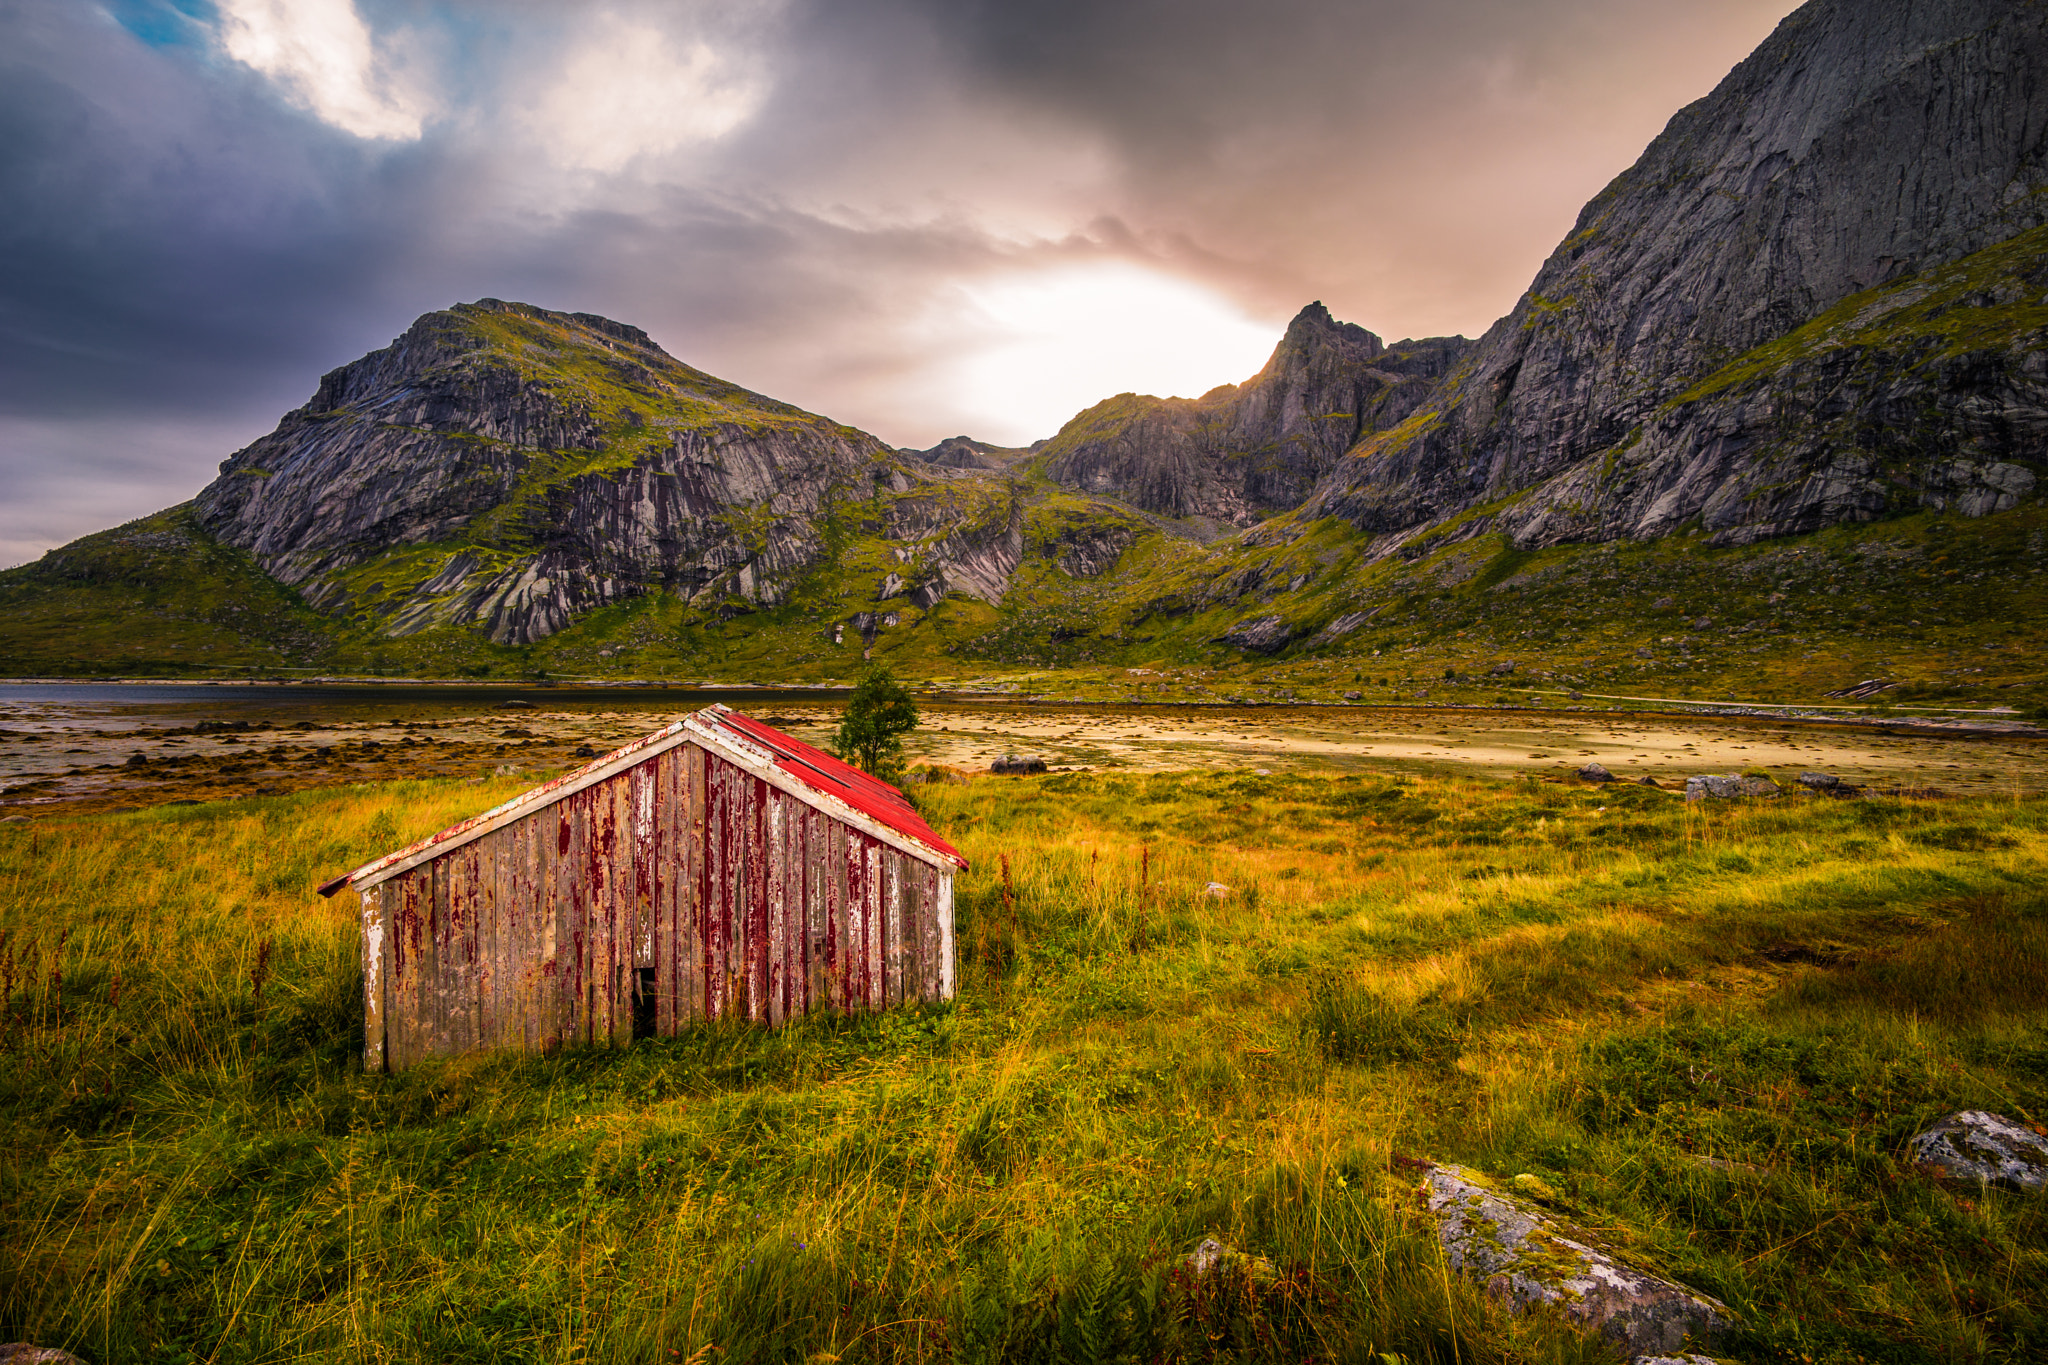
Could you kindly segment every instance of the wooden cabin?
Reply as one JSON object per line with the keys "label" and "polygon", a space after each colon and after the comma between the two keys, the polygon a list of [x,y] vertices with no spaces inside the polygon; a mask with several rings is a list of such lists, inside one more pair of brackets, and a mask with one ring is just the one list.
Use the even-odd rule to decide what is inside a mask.
{"label": "wooden cabin", "polygon": [[773,1027],[809,1011],[860,1012],[954,996],[953,874],[967,862],[927,826],[900,791],[752,718],[716,704],[492,809],[323,884],[323,896],[349,887],[361,895],[366,1069],[396,1071],[424,1057],[500,1048],[535,1050],[675,1033],[698,1020],[735,1016]]}

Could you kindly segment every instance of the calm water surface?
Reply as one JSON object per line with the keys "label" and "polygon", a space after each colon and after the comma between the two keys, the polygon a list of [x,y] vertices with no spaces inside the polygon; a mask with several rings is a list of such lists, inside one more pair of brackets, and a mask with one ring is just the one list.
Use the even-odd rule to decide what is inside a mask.
{"label": "calm water surface", "polygon": [[187,727],[205,719],[268,725],[315,722],[398,722],[475,715],[517,700],[547,711],[689,711],[719,700],[742,708],[787,700],[817,703],[819,690],[751,688],[713,690],[677,687],[529,687],[462,685],[123,684],[55,683],[51,684],[0,684],[0,727],[28,731],[132,732]]}

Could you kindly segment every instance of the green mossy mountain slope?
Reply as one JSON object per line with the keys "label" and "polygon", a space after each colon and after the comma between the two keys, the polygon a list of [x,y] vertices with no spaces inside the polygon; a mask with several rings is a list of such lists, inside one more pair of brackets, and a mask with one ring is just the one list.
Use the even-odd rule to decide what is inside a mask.
{"label": "green mossy mountain slope", "polygon": [[219,543],[198,526],[188,503],[71,543],[28,565],[0,573],[0,652],[8,673],[19,676],[112,673],[134,676],[204,672],[257,673],[285,668],[318,666],[333,657],[343,635],[336,624],[263,572],[246,552]]}

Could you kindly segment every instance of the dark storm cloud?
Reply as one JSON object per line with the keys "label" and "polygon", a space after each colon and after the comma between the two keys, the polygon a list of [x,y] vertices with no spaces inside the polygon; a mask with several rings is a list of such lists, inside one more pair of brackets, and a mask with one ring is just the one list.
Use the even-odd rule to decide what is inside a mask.
{"label": "dark storm cloud", "polygon": [[375,287],[379,259],[406,230],[386,215],[404,192],[382,184],[351,138],[300,119],[279,120],[274,102],[251,75],[170,62],[83,7],[29,5],[14,9],[0,67],[0,184],[10,211],[0,219],[0,400],[8,416],[213,411],[228,400],[237,374],[302,368],[324,356],[329,326],[306,328],[309,311],[347,325],[353,302]]}
{"label": "dark storm cloud", "polygon": [[[1507,307],[1585,198],[1629,162],[1673,110],[1701,94],[1790,7],[1790,0],[1439,0],[1429,6],[1380,0],[1139,0],[1011,4],[932,0],[742,0],[577,6],[348,0],[126,0],[110,11],[67,0],[0,2],[0,564],[191,494],[220,458],[309,395],[320,372],[387,341],[424,310],[490,294],[638,322],[688,362],[909,443],[998,424],[955,391],[947,365],[997,338],[966,292],[975,281],[1059,263],[1132,262],[1211,288],[1276,328],[1309,297],[1390,335],[1481,328]],[[269,59],[229,37],[312,15],[328,25],[309,46]]]}

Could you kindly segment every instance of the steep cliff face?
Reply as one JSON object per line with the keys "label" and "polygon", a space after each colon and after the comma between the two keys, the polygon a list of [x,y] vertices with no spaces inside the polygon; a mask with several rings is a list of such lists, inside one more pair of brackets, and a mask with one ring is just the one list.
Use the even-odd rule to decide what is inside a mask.
{"label": "steep cliff face", "polygon": [[599,318],[488,300],[425,316],[391,346],[326,375],[312,401],[229,461],[195,504],[202,525],[331,613],[358,616],[398,635],[437,625],[482,625],[496,641],[523,644],[561,629],[582,612],[659,587],[708,602],[772,603],[821,551],[820,526],[833,503],[909,486],[899,462],[874,437],[730,385],[675,361],[637,329]]}
{"label": "steep cliff face", "polygon": [[1159,515],[1250,526],[1266,516],[1298,506],[1361,436],[1402,422],[1470,344],[1458,337],[1387,345],[1362,327],[1335,321],[1320,302],[1309,305],[1293,320],[1264,370],[1242,385],[1225,385],[1195,400],[1122,394],[1077,415],[1041,450],[1033,466],[1063,487],[1123,500]]}
{"label": "steep cliff face", "polygon": [[2045,245],[2035,230],[2048,220],[2048,7],[2008,0],[1812,0],[1706,98],[1680,112],[1639,161],[1592,201],[1515,309],[1489,331],[1408,424],[1360,442],[1305,505],[1304,516],[1339,515],[1368,531],[1401,534],[1494,502],[1498,515],[1466,519],[1462,534],[1505,529],[1522,545],[1660,535],[1696,523],[1730,544],[1931,504],[1992,511],[2027,493],[2042,467]]}

